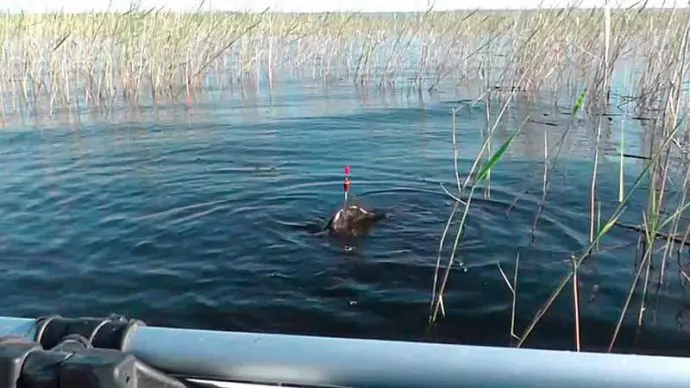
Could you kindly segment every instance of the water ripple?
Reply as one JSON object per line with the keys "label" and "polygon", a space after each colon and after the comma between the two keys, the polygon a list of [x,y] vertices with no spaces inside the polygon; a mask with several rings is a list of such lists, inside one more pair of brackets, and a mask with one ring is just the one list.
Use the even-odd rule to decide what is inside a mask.
{"label": "water ripple", "polygon": [[[455,188],[448,103],[433,101],[420,108],[353,105],[350,115],[333,107],[354,96],[339,91],[318,112],[302,113],[290,103],[272,106],[270,117],[244,116],[243,106],[210,101],[194,107],[194,115],[180,114],[175,107],[164,108],[145,123],[83,122],[81,131],[6,132],[1,134],[0,159],[4,172],[0,185],[0,254],[3,258],[4,315],[41,315],[51,313],[95,315],[117,311],[162,324],[212,328],[409,339],[423,336],[440,238],[453,204],[438,185]],[[446,300],[447,315],[440,330],[444,341],[495,344],[504,341],[512,300],[496,263],[511,275],[516,255],[521,254],[518,321],[526,321],[541,306],[569,266],[569,256],[586,246],[589,231],[588,198],[589,163],[579,163],[577,154],[568,163],[569,172],[556,174],[532,242],[532,228],[540,197],[540,172],[543,167],[534,142],[543,138],[543,128],[534,127],[525,134],[492,174],[490,197],[478,190],[469,211],[458,255],[469,270],[453,269]],[[342,201],[342,167],[351,164],[353,194],[367,205],[389,211],[390,217],[376,225],[357,254],[345,254],[331,238],[305,233],[299,226],[325,220]],[[583,323],[604,319],[613,322],[630,283],[632,249],[604,251],[582,273],[583,290],[600,285],[599,305],[582,309]],[[461,172],[468,171],[481,144],[485,113],[480,105],[467,111],[459,127],[462,140]],[[560,343],[563,330],[555,327],[571,317],[570,304],[559,304],[536,342]],[[601,179],[603,213],[615,202],[614,179]],[[616,245],[635,241],[630,231],[613,230],[607,244]],[[459,223],[460,212],[453,222],[443,252],[445,260]],[[572,143],[590,144],[586,129],[573,130]],[[682,291],[674,283],[668,297],[677,299]],[[618,176],[602,165],[602,176]],[[670,330],[676,322],[665,321],[663,327]]]}

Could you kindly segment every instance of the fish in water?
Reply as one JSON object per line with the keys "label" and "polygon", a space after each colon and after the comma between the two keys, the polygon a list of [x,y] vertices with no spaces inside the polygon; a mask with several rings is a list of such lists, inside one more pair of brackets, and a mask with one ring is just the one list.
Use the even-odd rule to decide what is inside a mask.
{"label": "fish in water", "polygon": [[359,237],[366,234],[373,224],[389,215],[386,212],[373,209],[369,210],[359,205],[351,204],[338,210],[334,215],[330,217],[326,223],[310,224],[306,225],[306,229],[309,233],[314,234],[325,232],[335,236],[346,238]]}
{"label": "fish in water", "polygon": [[368,210],[358,205],[351,204],[343,207],[331,217],[325,227],[331,234],[347,237],[358,237],[365,234],[375,222],[385,218],[386,214],[383,212],[375,210]]}
{"label": "fish in water", "polygon": [[369,229],[373,223],[385,217],[385,213],[366,209],[361,206],[355,204],[351,204],[348,200],[348,194],[350,186],[349,173],[350,175],[350,168],[348,164],[345,167],[344,196],[344,200],[343,207],[330,218],[326,226],[330,233],[345,238],[358,237],[364,235]]}
{"label": "fish in water", "polygon": [[355,204],[350,202],[348,196],[350,181],[348,176],[350,172],[349,166],[345,166],[344,199],[343,207],[336,212],[328,221],[325,225],[310,225],[307,229],[312,233],[318,233],[327,231],[331,234],[347,240],[365,235],[373,224],[387,216],[386,212],[375,210],[369,210],[360,205]]}

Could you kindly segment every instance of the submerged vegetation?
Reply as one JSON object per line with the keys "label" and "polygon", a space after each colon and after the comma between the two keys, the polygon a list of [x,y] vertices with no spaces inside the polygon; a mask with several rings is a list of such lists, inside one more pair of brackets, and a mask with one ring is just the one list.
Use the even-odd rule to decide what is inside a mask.
{"label": "submerged vegetation", "polygon": [[[557,108],[568,106],[569,127],[577,117],[586,116],[599,142],[603,124],[614,111],[624,111],[631,118],[644,119],[655,140],[648,155],[626,155],[624,136],[620,137],[619,154],[621,170],[618,201],[612,214],[602,214],[597,188],[600,145],[593,154],[591,188],[587,194],[590,204],[590,235],[580,252],[573,252],[565,276],[520,336],[511,321],[510,333],[520,347],[559,295],[572,287],[575,348],[580,350],[578,269],[597,253],[611,229],[623,227],[639,233],[635,278],[613,333],[609,350],[613,349],[624,317],[630,310],[635,289],[643,294],[638,310],[639,324],[643,324],[649,292],[663,283],[674,253],[679,257],[690,238],[690,224],[682,217],[690,205],[687,193],[690,165],[685,160],[687,129],[685,91],[688,85],[690,13],[678,10],[651,10],[637,7],[626,9],[573,9],[512,12],[433,12],[391,15],[331,14],[296,15],[286,14],[173,13],[155,10],[92,14],[3,15],[0,19],[0,61],[0,120],[29,106],[32,112],[52,114],[57,109],[91,106],[108,107],[115,103],[188,99],[204,88],[232,85],[270,88],[280,78],[292,74],[328,82],[347,80],[364,87],[430,91],[480,84],[481,91],[474,104],[499,107],[497,117],[486,117],[485,141],[468,177],[457,171],[455,193],[443,188],[456,202],[440,243],[429,321],[434,324],[444,312],[443,298],[454,261],[463,261],[460,246],[466,217],[479,190],[490,196],[491,175],[522,128],[518,127],[497,146],[492,138],[517,96],[546,99]],[[539,206],[535,213],[532,234],[536,234],[565,135],[559,143],[545,146]],[[648,190],[648,205],[639,215],[640,225],[620,223],[633,191]],[[630,157],[646,160],[646,166],[634,182],[624,182],[623,159]],[[513,317],[520,280],[518,252],[512,277],[498,264],[498,270],[513,295]],[[454,121],[464,113],[461,108],[453,109],[453,159],[457,170],[459,149]],[[690,282],[680,258],[674,269],[683,281]],[[444,263],[442,252],[448,239],[453,249]],[[669,188],[680,192],[681,199],[669,201]],[[680,179],[671,179],[672,172],[679,173]]]}

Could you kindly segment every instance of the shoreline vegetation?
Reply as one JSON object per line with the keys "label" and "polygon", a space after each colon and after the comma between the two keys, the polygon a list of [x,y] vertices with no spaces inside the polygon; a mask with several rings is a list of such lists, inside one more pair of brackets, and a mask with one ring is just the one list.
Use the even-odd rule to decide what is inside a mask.
{"label": "shoreline vegetation", "polygon": [[[104,109],[113,104],[185,100],[212,84],[270,88],[287,74],[330,82],[349,81],[359,87],[410,90],[429,92],[478,84],[485,91],[476,97],[475,104],[486,104],[485,141],[469,173],[457,171],[460,140],[454,123],[463,113],[461,106],[449,112],[452,125],[452,160],[456,168],[455,187],[441,187],[456,202],[440,239],[428,324],[435,325],[444,313],[443,297],[451,273],[463,263],[460,245],[468,212],[476,195],[490,196],[491,174],[523,127],[519,126],[498,145],[493,135],[517,97],[545,100],[568,111],[568,127],[558,144],[546,144],[539,183],[541,199],[532,224],[533,242],[548,195],[551,181],[565,137],[576,118],[584,116],[598,139],[592,161],[591,188],[586,194],[590,202],[588,239],[579,252],[573,252],[563,278],[526,328],[515,328],[516,295],[519,291],[520,253],[511,271],[496,265],[514,300],[509,334],[521,347],[557,298],[572,298],[574,326],[573,350],[581,351],[578,269],[604,247],[607,234],[614,228],[624,227],[639,234],[634,279],[616,325],[612,330],[609,351],[613,351],[624,319],[632,314],[642,327],[651,294],[662,292],[671,270],[677,273],[680,282],[690,282],[682,257],[690,239],[690,225],[683,216],[690,206],[686,188],[690,186],[690,166],[686,158],[688,66],[690,11],[675,9],[645,9],[643,5],[624,9],[554,9],[519,11],[433,12],[397,14],[296,14],[199,12],[183,13],[136,9],[124,13],[0,15],[0,60],[4,65],[0,70],[0,118],[26,110],[49,115],[67,108],[95,106]],[[623,124],[621,128],[619,195],[612,214],[601,214],[602,200],[597,192],[597,172],[601,157],[599,141],[604,123],[611,115],[627,112],[624,120],[643,119],[653,139],[649,155],[626,155]],[[645,190],[649,203],[639,216],[640,225],[623,224],[619,219],[627,211],[632,192]],[[625,158],[644,159],[645,168],[633,182],[624,182]],[[667,192],[672,186],[682,198],[671,201]],[[633,296],[638,296],[638,306],[633,306]]]}
{"label": "shoreline vegetation", "polygon": [[624,63],[633,67],[627,79],[624,100],[641,116],[651,110],[661,109],[666,91],[658,84],[673,62],[665,59],[677,57],[690,16],[690,11],[669,9],[650,10],[633,9],[611,9],[608,42],[608,68],[599,66],[603,42],[604,15],[601,10],[572,9],[529,11],[430,12],[410,14],[298,14],[198,12],[186,13],[134,9],[123,13],[0,15],[0,61],[5,64],[0,73],[0,90],[3,100],[3,115],[13,110],[19,102],[33,104],[42,99],[49,112],[72,104],[101,106],[124,100],[132,101],[186,98],[210,84],[268,84],[269,89],[276,80],[288,74],[310,77],[325,82],[347,80],[368,88],[402,88],[432,91],[448,86],[478,84],[504,92],[517,91],[524,94],[549,93],[554,98],[587,85],[590,90],[587,106],[602,104],[601,98],[605,77],[609,83],[615,66]]}

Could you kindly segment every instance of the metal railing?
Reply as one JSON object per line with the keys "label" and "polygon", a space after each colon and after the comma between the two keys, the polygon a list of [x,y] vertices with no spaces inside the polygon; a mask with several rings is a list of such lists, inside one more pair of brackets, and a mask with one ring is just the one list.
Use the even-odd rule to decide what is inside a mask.
{"label": "metal railing", "polygon": [[[121,350],[132,354],[149,365],[176,376],[222,387],[262,387],[251,383],[269,385],[325,387],[403,387],[407,388],[474,387],[602,387],[612,388],[659,387],[669,388],[690,386],[690,358],[558,351],[375,340],[351,339],[309,336],[183,329],[144,326],[133,328],[123,341]],[[0,317],[0,335],[17,335],[34,340],[36,334],[36,319]]]}

